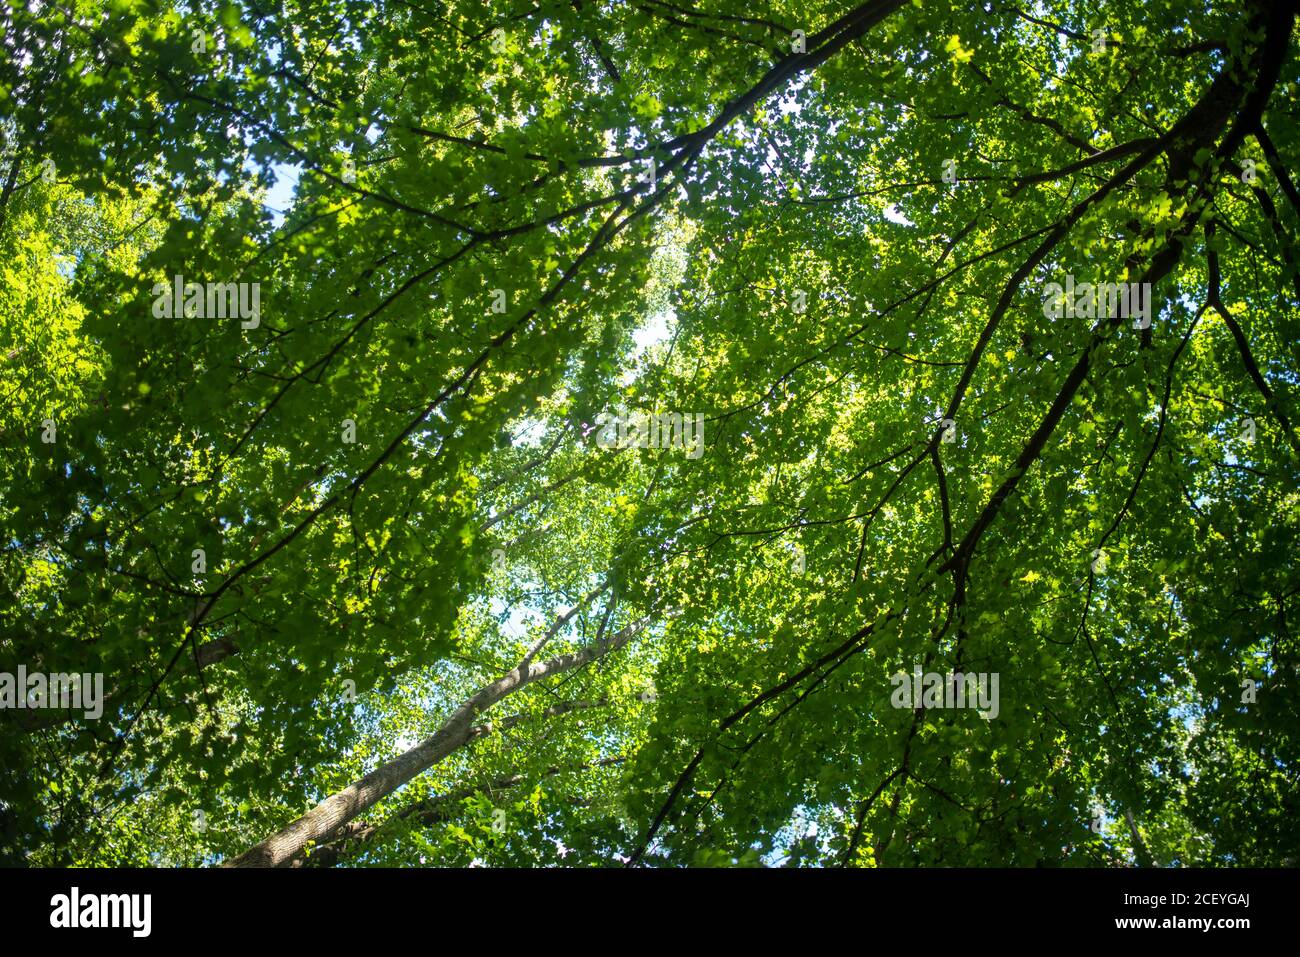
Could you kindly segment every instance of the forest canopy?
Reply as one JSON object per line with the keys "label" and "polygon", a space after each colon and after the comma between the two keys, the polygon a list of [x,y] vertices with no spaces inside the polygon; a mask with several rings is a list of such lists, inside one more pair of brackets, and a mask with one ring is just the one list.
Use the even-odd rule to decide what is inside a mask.
{"label": "forest canopy", "polygon": [[0,30],[0,862],[38,866],[1295,866],[1300,858],[1300,432],[1299,69],[1295,2],[803,0],[35,0],[4,5]]}

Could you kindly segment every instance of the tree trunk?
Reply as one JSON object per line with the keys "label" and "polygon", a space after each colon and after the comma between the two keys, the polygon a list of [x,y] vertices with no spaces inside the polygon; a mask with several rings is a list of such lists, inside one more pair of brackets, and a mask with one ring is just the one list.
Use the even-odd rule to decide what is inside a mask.
{"label": "tree trunk", "polygon": [[471,740],[473,718],[513,692],[541,678],[578,668],[623,646],[645,627],[646,618],[631,624],[604,642],[544,661],[520,666],[483,688],[459,706],[433,735],[323,801],[300,818],[223,866],[232,867],[275,867],[288,863],[311,842],[324,842],[342,826]]}

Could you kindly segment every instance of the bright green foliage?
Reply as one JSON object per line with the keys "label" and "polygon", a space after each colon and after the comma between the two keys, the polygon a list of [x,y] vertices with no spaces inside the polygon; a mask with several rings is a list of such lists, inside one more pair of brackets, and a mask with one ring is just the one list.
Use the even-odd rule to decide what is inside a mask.
{"label": "bright green foliage", "polygon": [[[307,864],[398,865],[1295,865],[1299,843],[1300,432],[1300,212],[1296,26],[1286,5],[1110,2],[948,6],[900,0],[633,0],[155,2],[151,0],[7,5],[0,30],[0,671],[102,672],[108,697],[101,720],[0,712],[0,859],[42,864],[209,864],[237,854],[439,728],[460,703],[530,654],[548,660],[648,621],[628,647],[506,697],[467,744],[304,857]],[[999,712],[893,706],[892,676],[914,670],[999,675]],[[703,450],[602,448],[598,415],[702,413]],[[1151,283],[1150,328],[1114,312],[1048,317],[1048,283]],[[159,315],[154,302],[180,275],[184,282],[258,284],[257,316]]]}

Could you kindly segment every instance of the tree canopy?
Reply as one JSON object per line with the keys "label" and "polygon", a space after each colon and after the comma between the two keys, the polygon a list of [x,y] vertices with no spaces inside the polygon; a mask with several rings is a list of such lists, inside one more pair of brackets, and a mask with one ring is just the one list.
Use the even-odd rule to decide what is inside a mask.
{"label": "tree canopy", "polygon": [[1297,266],[1300,71],[1294,2],[1074,1],[946,5],[915,0],[186,0],[50,0],[5,5],[0,35],[0,673],[101,676],[103,713],[0,694],[0,860],[38,865],[528,866],[1295,865],[1300,844],[1300,647],[1292,630],[1300,613],[1300,276]]}

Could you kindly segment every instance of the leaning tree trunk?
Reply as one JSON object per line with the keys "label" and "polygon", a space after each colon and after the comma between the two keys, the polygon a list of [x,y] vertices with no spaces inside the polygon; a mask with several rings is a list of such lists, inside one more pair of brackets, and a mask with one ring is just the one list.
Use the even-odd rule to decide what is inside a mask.
{"label": "leaning tree trunk", "polygon": [[623,646],[645,627],[647,618],[631,624],[607,640],[543,662],[523,664],[479,691],[460,705],[433,735],[325,800],[297,820],[224,865],[230,867],[272,867],[284,865],[301,853],[308,843],[326,841],[342,826],[406,783],[460,748],[471,739],[473,718],[510,694],[540,678],[578,668]]}

